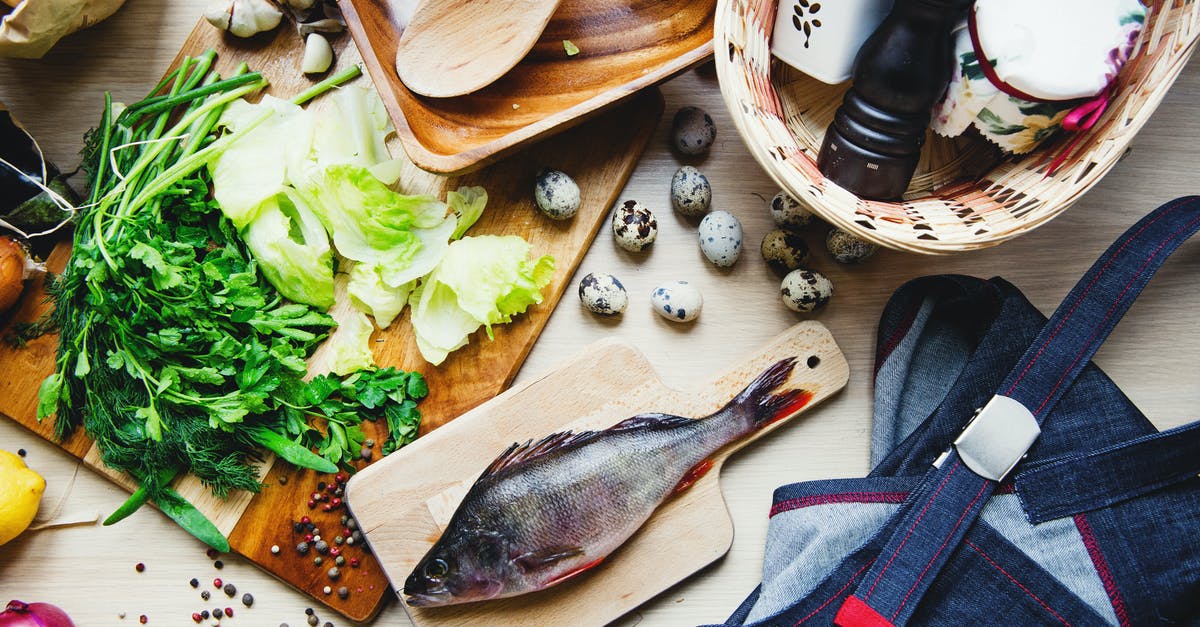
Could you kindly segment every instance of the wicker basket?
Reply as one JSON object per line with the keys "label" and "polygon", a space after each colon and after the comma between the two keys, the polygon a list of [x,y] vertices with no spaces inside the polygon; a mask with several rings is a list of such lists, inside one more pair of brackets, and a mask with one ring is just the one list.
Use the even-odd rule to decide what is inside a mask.
{"label": "wicker basket", "polygon": [[[915,177],[901,202],[866,201],[826,179],[817,169],[816,160],[824,134],[849,84],[829,86],[771,58],[770,41],[777,0],[718,0],[714,40],[718,78],[723,96],[740,134],[756,159],[777,183],[828,222],[864,238],[892,248],[928,254],[944,254],[992,246],[1036,228],[1068,208],[1111,169],[1177,78],[1200,36],[1200,0],[1151,1],[1149,18],[1134,54],[1119,75],[1114,98],[1100,121],[1071,147],[1072,138],[1060,136],[1032,153],[1018,157],[1007,156],[981,137],[944,138],[930,133]],[[1053,174],[1047,175],[1050,160],[1068,148],[1071,152]]]}

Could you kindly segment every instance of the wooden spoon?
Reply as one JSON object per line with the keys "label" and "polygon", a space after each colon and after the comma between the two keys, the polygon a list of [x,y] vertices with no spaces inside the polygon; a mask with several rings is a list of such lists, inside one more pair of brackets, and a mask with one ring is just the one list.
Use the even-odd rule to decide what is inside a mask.
{"label": "wooden spoon", "polygon": [[560,0],[421,0],[398,42],[396,64],[399,77],[409,89],[416,93],[432,97],[452,97],[474,92],[494,82],[514,66],[531,50],[549,21]]}

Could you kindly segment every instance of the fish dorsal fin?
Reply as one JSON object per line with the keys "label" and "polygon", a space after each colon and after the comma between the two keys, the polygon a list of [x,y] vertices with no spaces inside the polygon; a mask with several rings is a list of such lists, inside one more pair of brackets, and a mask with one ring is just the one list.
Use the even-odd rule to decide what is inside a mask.
{"label": "fish dorsal fin", "polygon": [[493,461],[480,477],[482,479],[506,469],[529,461],[544,455],[588,442],[596,438],[600,432],[594,431],[584,431],[577,433],[570,431],[565,431],[551,434],[537,441],[529,440],[522,444],[514,443]]}
{"label": "fish dorsal fin", "polygon": [[663,429],[686,425],[695,422],[696,419],[660,413],[646,413],[631,417],[609,428],[609,432],[619,432],[643,429]]}

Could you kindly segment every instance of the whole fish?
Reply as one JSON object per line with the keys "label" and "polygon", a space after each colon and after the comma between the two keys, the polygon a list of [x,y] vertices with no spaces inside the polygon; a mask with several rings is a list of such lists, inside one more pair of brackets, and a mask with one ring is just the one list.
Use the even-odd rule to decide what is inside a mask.
{"label": "whole fish", "polygon": [[513,596],[550,587],[594,567],[629,538],[664,500],[694,483],[712,465],[708,458],[720,448],[774,421],[794,414],[810,400],[813,394],[796,388],[773,394],[788,378],[795,365],[795,359],[784,359],[769,368],[723,408],[709,416],[697,419],[663,414],[640,414],[602,431],[558,432],[538,441],[512,445],[484,470],[458,507],[442,535],[406,579],[404,590],[409,606],[438,606]]}

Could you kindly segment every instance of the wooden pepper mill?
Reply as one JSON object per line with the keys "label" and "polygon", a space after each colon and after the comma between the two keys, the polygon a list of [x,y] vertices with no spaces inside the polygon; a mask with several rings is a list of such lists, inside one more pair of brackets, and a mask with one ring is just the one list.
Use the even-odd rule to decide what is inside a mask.
{"label": "wooden pepper mill", "polygon": [[908,187],[917,165],[933,105],[944,93],[953,67],[951,30],[963,16],[972,0],[896,0],[892,11],[859,50],[852,84],[826,133],[818,159],[818,167],[826,177],[863,198],[882,200],[897,200]]}

